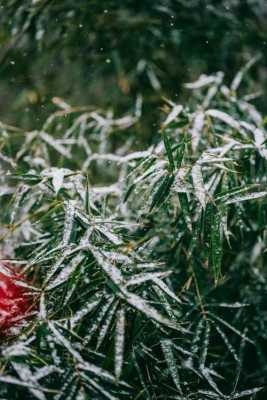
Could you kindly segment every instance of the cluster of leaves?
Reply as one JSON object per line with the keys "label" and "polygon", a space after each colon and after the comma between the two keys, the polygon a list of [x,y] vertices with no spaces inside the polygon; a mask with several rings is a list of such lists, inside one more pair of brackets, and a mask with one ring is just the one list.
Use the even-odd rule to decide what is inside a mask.
{"label": "cluster of leaves", "polygon": [[0,395],[2,399],[52,399],[56,400],[93,399],[207,399],[260,399],[264,392],[267,360],[266,345],[266,273],[264,266],[266,239],[266,162],[267,156],[265,122],[252,103],[254,95],[238,95],[240,82],[253,61],[236,75],[230,87],[225,84],[223,74],[204,75],[186,87],[195,92],[191,105],[185,106],[166,101],[164,118],[154,145],[141,151],[134,149],[135,128],[142,113],[142,100],[138,98],[135,109],[121,118],[116,118],[112,113],[88,108],[74,108],[57,98],[60,109],[47,120],[41,130],[28,132],[1,123],[1,241],[4,255],[19,265],[28,276],[28,284],[24,283],[34,297],[35,309],[19,327],[10,332],[10,339],[3,338],[1,349]]}

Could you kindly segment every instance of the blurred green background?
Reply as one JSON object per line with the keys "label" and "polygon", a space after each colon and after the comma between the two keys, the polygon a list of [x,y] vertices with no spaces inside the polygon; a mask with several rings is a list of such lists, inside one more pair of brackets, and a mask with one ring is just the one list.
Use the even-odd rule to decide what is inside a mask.
{"label": "blurred green background", "polygon": [[[144,102],[142,121],[140,128],[142,140],[150,142],[156,125],[163,96],[178,102],[186,101],[188,94],[182,85],[203,73],[208,74],[220,70],[225,72],[226,78],[230,80],[239,68],[252,57],[260,53],[262,57],[252,71],[255,89],[265,92],[267,84],[266,58],[267,54],[267,0],[101,0],[6,0],[0,2],[0,120],[27,129],[39,128],[50,113],[56,108],[51,99],[58,96],[71,105],[89,105],[113,109],[118,116],[134,107],[138,94],[142,94]],[[267,111],[267,101],[262,95],[256,102],[263,113]]]}

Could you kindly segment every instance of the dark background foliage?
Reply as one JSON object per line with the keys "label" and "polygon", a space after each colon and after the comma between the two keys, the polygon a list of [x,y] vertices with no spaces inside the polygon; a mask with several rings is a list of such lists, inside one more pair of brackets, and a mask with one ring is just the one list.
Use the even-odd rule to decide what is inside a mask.
{"label": "dark background foliage", "polygon": [[[261,54],[262,58],[253,72],[257,80],[257,87],[264,91],[267,84],[266,59],[267,37],[267,4],[264,0],[161,0],[156,2],[149,0],[102,1],[42,0],[36,1],[2,0],[0,18],[0,59],[1,63],[0,88],[0,116],[10,123],[20,123],[29,128],[40,126],[52,109],[51,99],[57,95],[72,105],[89,105],[111,107],[118,112],[124,111],[133,106],[136,96],[141,93],[145,99],[143,131],[142,139],[148,141],[153,135],[153,125],[157,119],[159,106],[162,102],[162,96],[181,100],[185,95],[182,84],[195,78],[201,73],[212,73],[220,70],[224,71],[229,80],[236,70],[256,54]],[[258,101],[265,112],[267,106],[264,98]]]}

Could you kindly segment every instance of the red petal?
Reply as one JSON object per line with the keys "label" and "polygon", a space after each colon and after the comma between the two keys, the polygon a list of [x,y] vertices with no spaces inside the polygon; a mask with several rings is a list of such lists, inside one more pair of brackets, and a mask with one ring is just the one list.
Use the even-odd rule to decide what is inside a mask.
{"label": "red petal", "polygon": [[18,281],[25,282],[25,278],[19,275],[15,271],[10,265],[5,265],[1,264],[1,270],[4,272],[0,272],[0,331],[3,331],[17,324],[20,319],[22,319],[27,312],[31,308],[31,304],[27,289],[27,291],[22,287],[18,285]]}

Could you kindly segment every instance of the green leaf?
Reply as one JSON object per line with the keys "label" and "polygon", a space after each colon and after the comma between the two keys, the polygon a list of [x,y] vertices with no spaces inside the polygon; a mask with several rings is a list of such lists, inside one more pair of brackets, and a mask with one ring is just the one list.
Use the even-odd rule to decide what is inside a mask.
{"label": "green leaf", "polygon": [[220,211],[213,207],[213,213],[211,221],[211,233],[210,237],[211,243],[211,261],[215,285],[217,285],[220,277],[221,275],[221,267],[223,251],[222,245],[221,222],[221,216]]}
{"label": "green leaf", "polygon": [[169,171],[172,172],[175,170],[175,164],[172,151],[171,143],[169,138],[165,131],[164,130],[162,134],[165,147],[169,162]]}
{"label": "green leaf", "polygon": [[180,378],[178,370],[173,352],[172,347],[171,341],[169,340],[162,340],[161,343],[162,350],[166,361],[168,366],[168,369],[175,385],[180,395],[183,395],[182,389],[181,387]]}
{"label": "green leaf", "polygon": [[176,152],[176,165],[177,169],[181,167],[185,153],[186,145],[186,143],[185,136],[182,141],[179,145]]}
{"label": "green leaf", "polygon": [[174,181],[174,176],[172,175],[166,175],[161,181],[161,182],[157,190],[152,199],[152,201],[150,207],[150,212],[156,207],[157,207],[161,206],[163,202],[167,197],[168,196],[172,185]]}

